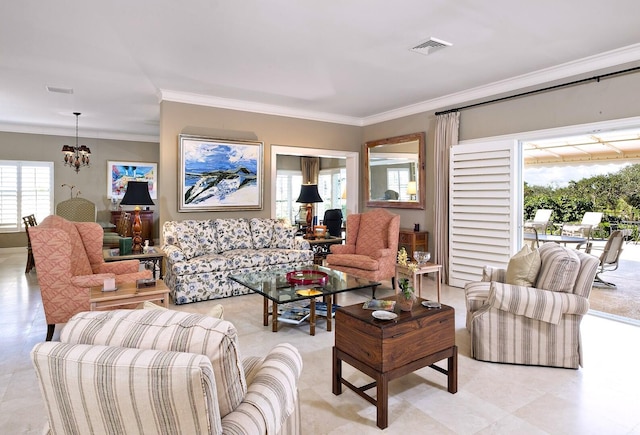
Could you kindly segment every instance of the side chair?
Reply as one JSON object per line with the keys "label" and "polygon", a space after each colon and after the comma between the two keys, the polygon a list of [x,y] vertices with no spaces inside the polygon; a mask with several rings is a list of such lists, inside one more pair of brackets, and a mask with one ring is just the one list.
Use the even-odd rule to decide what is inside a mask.
{"label": "side chair", "polygon": [[35,263],[32,250],[29,228],[37,226],[37,221],[34,214],[30,214],[30,215],[22,217],[23,222],[27,238],[27,261],[25,271],[25,273],[29,273],[35,266]]}

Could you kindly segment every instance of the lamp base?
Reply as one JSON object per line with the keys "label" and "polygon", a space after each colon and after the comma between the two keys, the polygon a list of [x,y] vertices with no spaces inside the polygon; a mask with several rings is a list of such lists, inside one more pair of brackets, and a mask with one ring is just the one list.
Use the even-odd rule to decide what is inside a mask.
{"label": "lamp base", "polygon": [[304,237],[306,239],[312,239],[314,238],[314,234],[312,226],[313,205],[309,202],[306,206],[306,222],[307,226],[306,229],[306,233]]}
{"label": "lamp base", "polygon": [[142,243],[142,239],[141,235],[142,225],[140,215],[140,208],[136,206],[135,211],[134,220],[132,226],[132,232],[133,236],[132,243],[133,241],[132,248],[132,254],[139,254],[143,252]]}

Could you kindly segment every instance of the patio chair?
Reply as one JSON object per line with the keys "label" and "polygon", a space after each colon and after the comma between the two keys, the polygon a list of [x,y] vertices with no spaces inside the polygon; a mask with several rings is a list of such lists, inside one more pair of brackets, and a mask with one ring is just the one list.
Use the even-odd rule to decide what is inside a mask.
{"label": "patio chair", "polygon": [[609,271],[613,271],[618,268],[620,256],[623,250],[624,242],[624,233],[620,230],[615,230],[610,235],[604,248],[602,253],[599,258],[600,262],[597,273],[594,279],[594,285],[600,284],[606,287],[612,288],[616,288],[616,284],[609,282],[603,280],[600,276],[601,273]]}
{"label": "patio chair", "polygon": [[[599,225],[602,219],[603,213],[601,212],[586,212],[584,215],[580,224],[568,224],[566,223],[562,225],[561,233],[562,235],[579,236],[586,238],[585,248],[585,252],[589,253],[591,249],[593,236],[595,230]],[[577,248],[581,248],[581,244]]]}
{"label": "patio chair", "polygon": [[535,228],[538,233],[546,234],[548,228],[551,224],[551,220],[550,220],[553,210],[545,209],[538,209],[533,219],[524,223],[524,228]]}

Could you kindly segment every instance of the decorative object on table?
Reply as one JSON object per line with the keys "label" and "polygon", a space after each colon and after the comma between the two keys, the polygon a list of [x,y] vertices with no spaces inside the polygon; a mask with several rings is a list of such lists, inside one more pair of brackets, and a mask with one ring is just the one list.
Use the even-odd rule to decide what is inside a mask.
{"label": "decorative object on table", "polygon": [[78,145],[78,120],[81,113],[77,112],[72,112],[76,117],[76,125],[75,146],[67,145],[63,145],[62,150],[64,154],[64,165],[72,167],[77,174],[82,166],[90,167],[90,160],[91,150],[85,145]]}
{"label": "decorative object on table", "polygon": [[[316,302],[315,305],[316,315],[318,316],[327,317],[328,310],[327,307],[327,303],[323,302]],[[332,317],[334,317],[337,309],[340,308],[340,305],[334,304],[332,304]],[[310,305],[306,305],[304,308],[308,310],[310,310]]]}
{"label": "decorative object on table", "polygon": [[119,241],[119,246],[118,253],[115,255],[128,255],[132,253],[133,241],[134,240],[130,237],[122,237]]}
{"label": "decorative object on table", "polygon": [[379,311],[374,311],[372,314],[373,317],[379,320],[392,320],[397,318],[397,314],[392,312],[381,310],[377,310]]}
{"label": "decorative object on table", "polygon": [[327,282],[328,276],[325,272],[314,270],[297,270],[286,273],[286,278],[288,283],[295,285],[303,285],[314,284],[323,285]]}
{"label": "decorative object on table", "polygon": [[366,301],[363,305],[362,309],[374,310],[378,310],[393,311],[396,305],[396,301],[389,300],[371,299],[373,300]]}
{"label": "decorative object on table", "polygon": [[113,161],[107,161],[107,179],[108,183],[107,190],[107,197],[112,199],[112,210],[118,210],[117,201],[123,198],[127,189],[127,185],[129,181],[137,181],[148,182],[149,192],[152,199],[157,199],[157,163],[137,162]]}
{"label": "decorative object on table", "polygon": [[419,232],[420,230],[420,225],[419,223],[415,223],[414,226],[414,232]]}
{"label": "decorative object on table", "polygon": [[301,187],[299,196],[296,201],[298,203],[306,204],[306,233],[304,237],[309,239],[313,237],[312,216],[313,218],[313,203],[318,203],[323,201],[319,194],[317,184],[305,184],[300,186]]}
{"label": "decorative object on table", "polygon": [[419,266],[423,265],[429,261],[431,257],[431,256],[430,252],[426,251],[414,251],[413,254],[413,258],[417,261],[418,265]]}
{"label": "decorative object on table", "polygon": [[413,272],[418,269],[418,264],[410,261],[406,250],[404,247],[400,247],[402,248],[398,251],[397,258],[397,263],[400,265],[408,268],[410,272]]}
{"label": "decorative object on table", "polygon": [[141,235],[142,229],[142,223],[140,217],[140,206],[147,206],[154,205],[149,193],[148,183],[140,181],[129,181],[127,185],[127,189],[120,205],[135,205],[135,213],[132,226],[133,240],[132,252],[135,254],[142,253],[142,239]]}
{"label": "decorative object on table", "polygon": [[313,228],[313,232],[316,239],[324,239],[327,235],[327,227],[324,225],[314,225]]}
{"label": "decorative object on table", "polygon": [[205,211],[262,210],[263,186],[263,142],[218,139],[186,135],[180,135],[178,194],[178,212]]}
{"label": "decorative object on table", "polygon": [[408,278],[404,278],[399,280],[400,291],[397,296],[397,304],[401,311],[411,311],[416,297],[414,289],[410,284]]}
{"label": "decorative object on table", "polygon": [[156,286],[156,280],[153,278],[147,278],[145,279],[140,279],[136,281],[136,288],[138,289],[154,287]]}

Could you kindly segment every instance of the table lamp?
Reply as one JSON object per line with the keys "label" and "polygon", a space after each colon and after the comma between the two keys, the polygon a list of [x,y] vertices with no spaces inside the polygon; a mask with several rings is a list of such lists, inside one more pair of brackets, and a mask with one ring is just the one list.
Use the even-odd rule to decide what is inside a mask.
{"label": "table lamp", "polygon": [[314,238],[312,224],[313,207],[312,203],[318,203],[323,201],[319,194],[317,184],[302,184],[301,187],[300,194],[296,202],[306,204],[306,234],[304,237],[308,239]]}
{"label": "table lamp", "polygon": [[147,206],[154,205],[149,193],[148,186],[148,182],[136,181],[128,181],[126,191],[120,205],[135,205],[135,210],[134,220],[132,226],[133,241],[132,251],[135,255],[142,252],[142,236],[141,238],[142,225],[140,217],[140,206]]}

